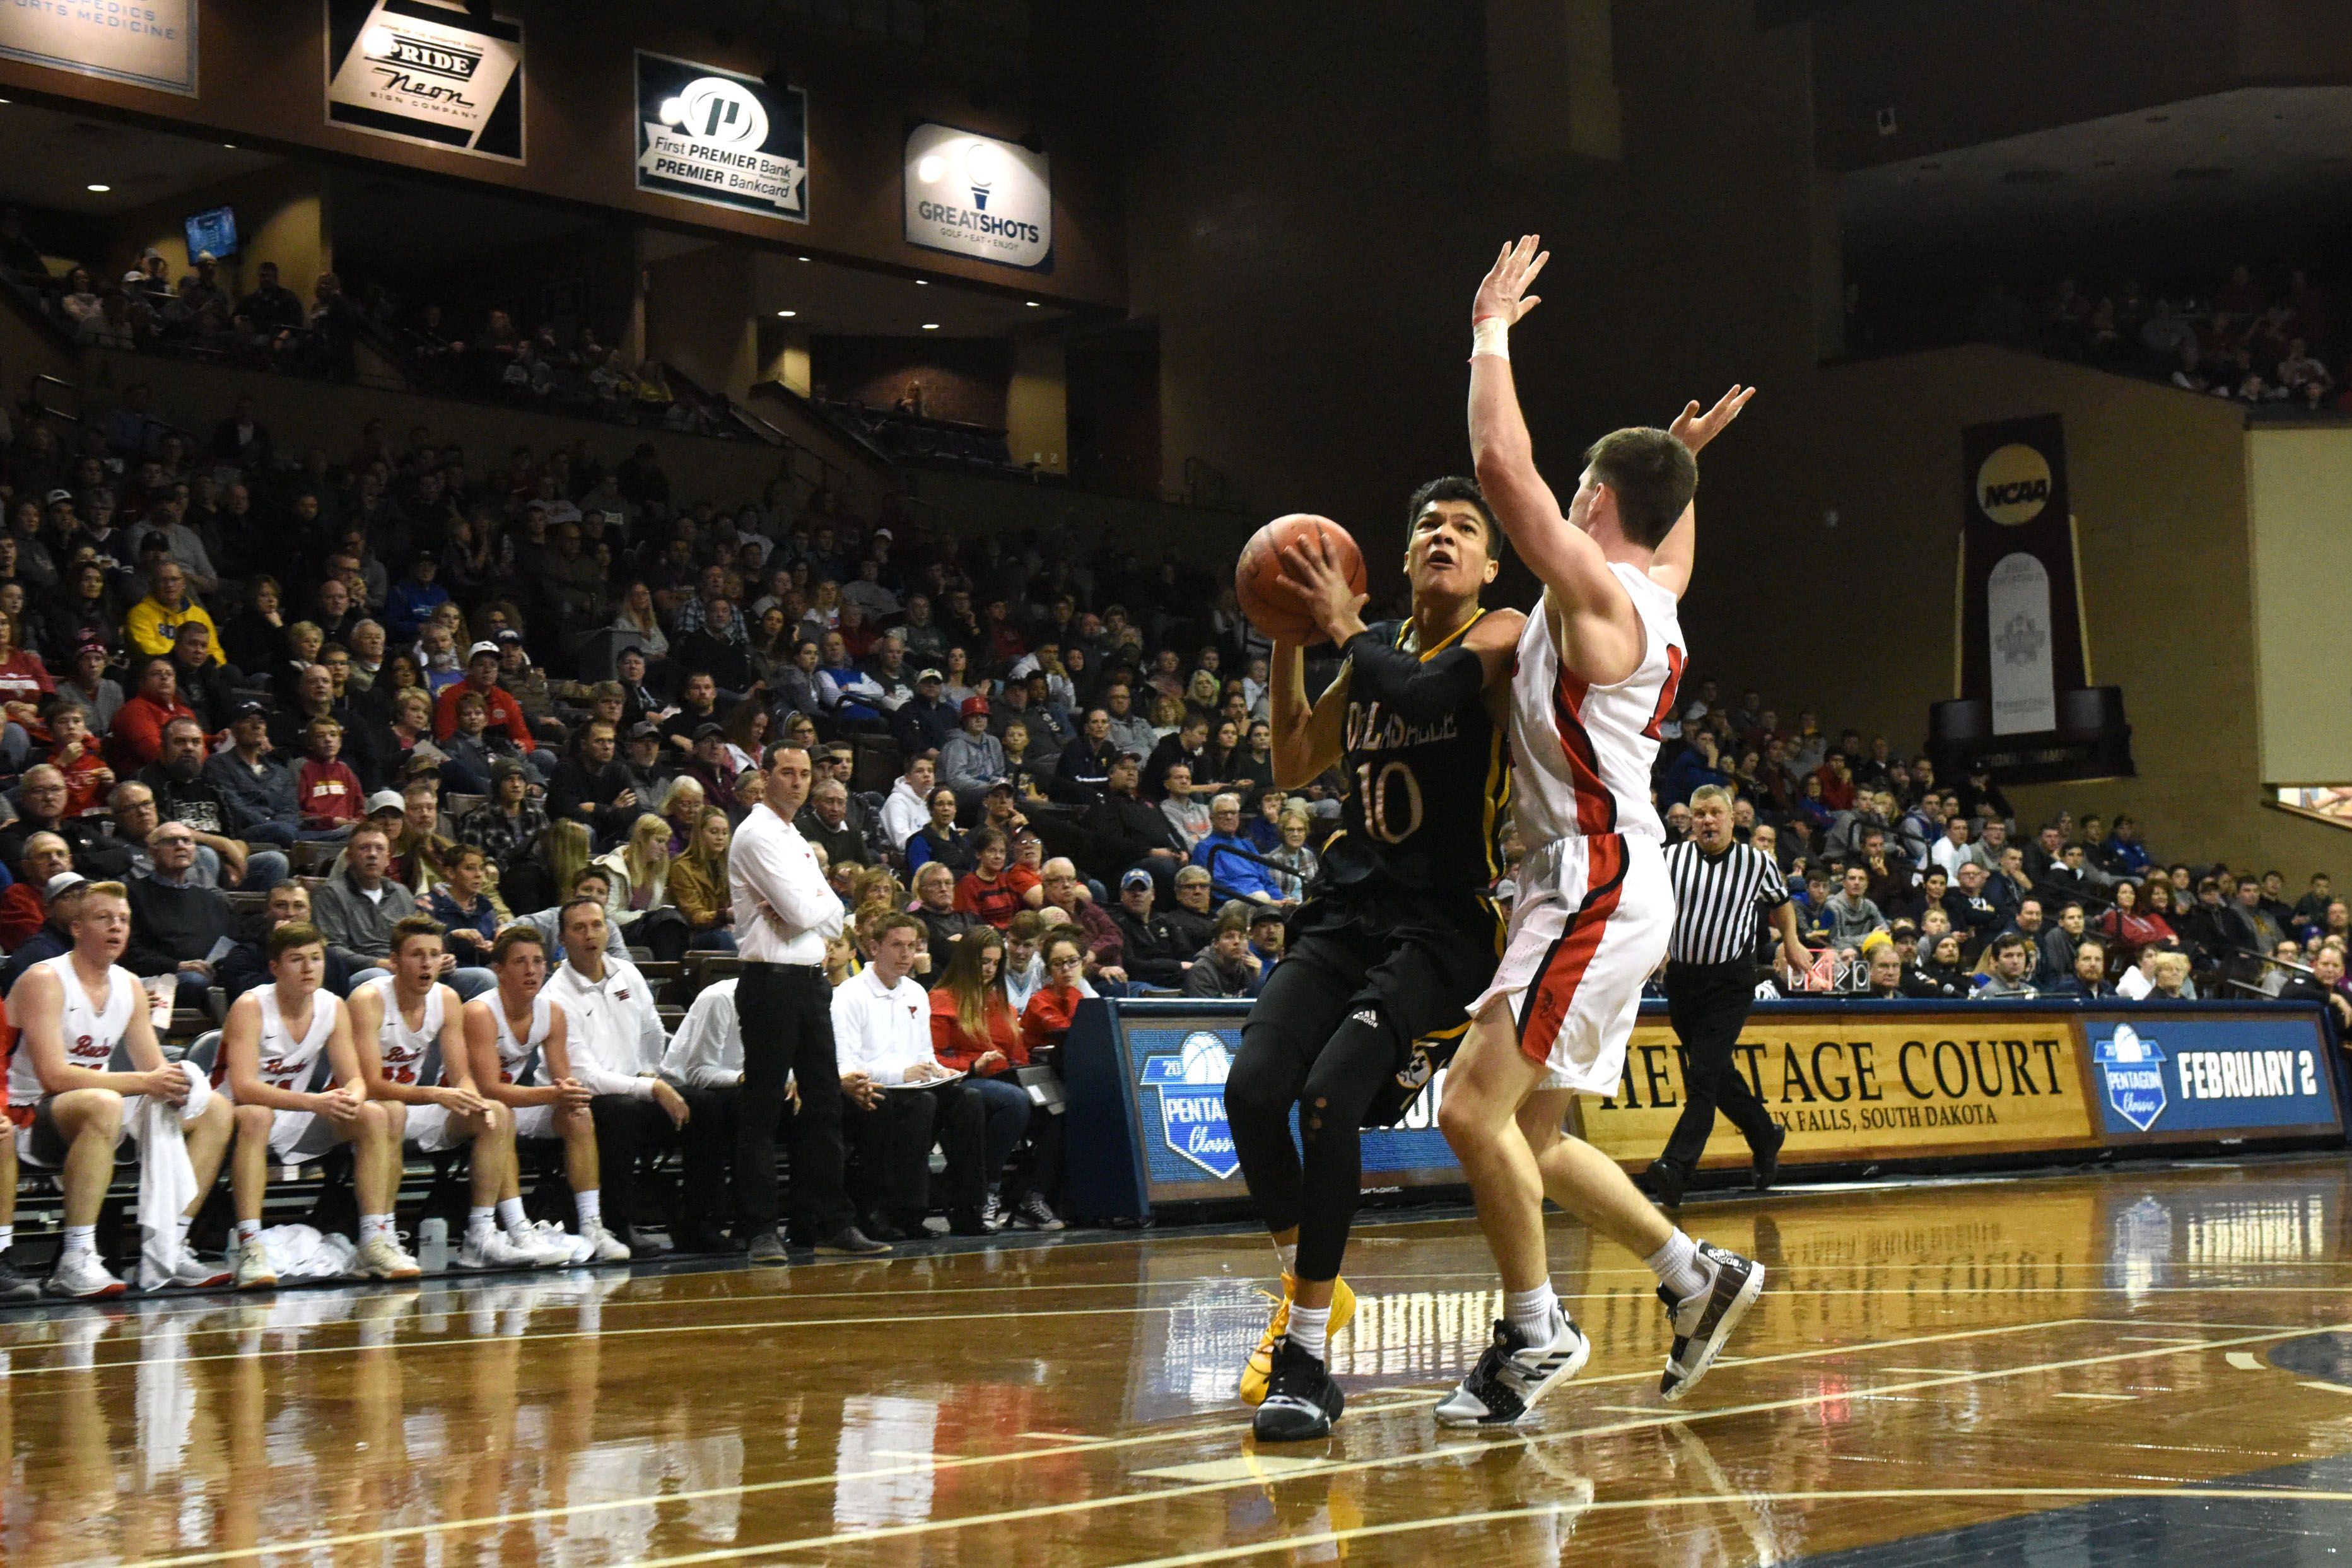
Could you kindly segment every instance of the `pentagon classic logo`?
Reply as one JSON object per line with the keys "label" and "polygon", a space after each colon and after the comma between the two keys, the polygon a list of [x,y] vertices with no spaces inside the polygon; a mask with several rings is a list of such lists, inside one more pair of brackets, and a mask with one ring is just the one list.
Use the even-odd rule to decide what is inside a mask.
{"label": "pentagon classic logo", "polygon": [[1141,1086],[1157,1090],[1164,1142],[1169,1149],[1221,1181],[1231,1179],[1240,1168],[1223,1098],[1232,1058],[1221,1036],[1202,1029],[1186,1036],[1175,1054],[1149,1057],[1142,1062]]}
{"label": "pentagon classic logo", "polygon": [[2167,1057],[2156,1041],[2140,1037],[2128,1025],[2117,1023],[2112,1037],[2095,1042],[2095,1060],[2105,1079],[2108,1102],[2116,1114],[2141,1132],[2149,1131],[2168,1105],[2163,1066]]}

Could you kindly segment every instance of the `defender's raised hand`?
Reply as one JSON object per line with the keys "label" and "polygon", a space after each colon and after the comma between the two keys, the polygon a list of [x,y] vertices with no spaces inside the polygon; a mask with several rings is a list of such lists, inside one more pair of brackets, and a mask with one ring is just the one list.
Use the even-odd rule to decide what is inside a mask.
{"label": "defender's raised hand", "polygon": [[1697,400],[1689,402],[1669,428],[1695,455],[1717,435],[1738,418],[1755,393],[1755,388],[1736,384],[1702,416]]}
{"label": "defender's raised hand", "polygon": [[1516,243],[1504,246],[1492,268],[1480,284],[1473,303],[1473,327],[1490,320],[1498,320],[1507,327],[1514,325],[1540,302],[1539,297],[1526,292],[1549,259],[1549,252],[1540,250],[1538,236],[1526,235]]}

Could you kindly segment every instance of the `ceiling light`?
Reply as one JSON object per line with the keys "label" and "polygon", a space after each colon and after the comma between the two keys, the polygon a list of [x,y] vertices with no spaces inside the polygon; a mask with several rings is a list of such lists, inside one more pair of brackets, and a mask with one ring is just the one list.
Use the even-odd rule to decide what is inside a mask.
{"label": "ceiling light", "polygon": [[110,192],[111,188],[110,184],[100,183],[87,184],[86,190],[93,194],[105,194]]}
{"label": "ceiling light", "polygon": [[1040,302],[1035,300],[1029,300],[1024,302],[1028,308],[1040,308]]}
{"label": "ceiling light", "polygon": [[918,279],[914,280],[916,286],[929,286],[929,279]]}
{"label": "ceiling light", "polygon": [[812,258],[806,255],[801,255],[796,258],[802,262],[808,262],[812,260]]}
{"label": "ceiling light", "polygon": [[940,330],[940,323],[922,323],[922,330],[927,331],[935,331]]}
{"label": "ceiling light", "polygon": [[796,316],[797,312],[792,310],[779,310],[775,314],[781,318],[792,318]]}

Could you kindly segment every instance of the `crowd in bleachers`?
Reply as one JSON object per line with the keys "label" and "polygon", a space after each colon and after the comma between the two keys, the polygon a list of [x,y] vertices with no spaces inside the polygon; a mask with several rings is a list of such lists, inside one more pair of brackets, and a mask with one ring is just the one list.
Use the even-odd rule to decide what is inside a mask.
{"label": "crowd in bleachers", "polygon": [[[493,995],[499,933],[528,925],[561,976],[564,907],[585,897],[605,920],[614,973],[648,965],[674,1005],[692,1000],[680,961],[734,946],[726,858],[730,829],[764,798],[763,749],[780,739],[809,746],[817,773],[799,823],[855,921],[830,964],[836,980],[866,969],[886,921],[906,921],[929,981],[939,1059],[961,1066],[987,1133],[942,1188],[978,1198],[926,1205],[850,1146],[866,1236],[954,1229],[1059,1226],[1055,1117],[1000,1091],[1050,1063],[1076,999],[1106,990],[1251,995],[1281,953],[1281,912],[1314,873],[1311,822],[1336,810],[1336,780],[1290,796],[1273,788],[1263,659],[1224,589],[1182,562],[1053,533],[966,541],[900,518],[845,516],[826,492],[688,499],[645,446],[609,464],[588,445],[483,462],[419,429],[399,443],[371,423],[347,456],[284,453],[245,397],[169,422],[134,384],[107,417],[75,428],[15,407],[0,451],[0,686],[8,700],[0,742],[0,942],[11,952],[6,984],[74,946],[78,888],[122,886],[131,931],[119,962],[143,981],[171,1034],[224,1023],[250,994],[277,994],[273,932],[315,930],[326,990],[355,996],[399,967],[402,920],[427,917],[458,1004]],[[725,1221],[709,1195],[625,1209],[596,1242],[718,1243]],[[667,1134],[599,1114],[607,1185]],[[668,1082],[651,1041],[615,1062],[618,1076]]]}
{"label": "crowd in bleachers", "polygon": [[1785,724],[1753,689],[1727,704],[1714,681],[1702,681],[1659,758],[1658,796],[1670,836],[1683,835],[1692,791],[1710,784],[1731,793],[1737,836],[1772,853],[1787,879],[1802,929],[1822,956],[1811,974],[1784,984],[1916,998],[2228,997],[2255,993],[2326,1001],[2339,1027],[2352,1030],[2352,987],[2345,978],[2352,917],[2323,872],[2294,889],[2278,870],[2234,869],[2222,860],[2162,862],[2141,839],[2134,817],[2065,811],[2027,831],[1989,773],[1944,781],[1925,753],[1906,759],[1885,741],[1848,730],[1832,739],[1810,710]]}
{"label": "crowd in bleachers", "polygon": [[2239,262],[2222,279],[2170,291],[2146,289],[2136,277],[2092,286],[2067,276],[2022,294],[2000,279],[1990,279],[1966,306],[1942,310],[1919,304],[1885,300],[1867,303],[1859,286],[1848,291],[1848,351],[1885,352],[1961,339],[2021,349],[2252,405],[2318,412],[2347,409],[2347,344],[2328,295],[2299,266],[2273,279]]}

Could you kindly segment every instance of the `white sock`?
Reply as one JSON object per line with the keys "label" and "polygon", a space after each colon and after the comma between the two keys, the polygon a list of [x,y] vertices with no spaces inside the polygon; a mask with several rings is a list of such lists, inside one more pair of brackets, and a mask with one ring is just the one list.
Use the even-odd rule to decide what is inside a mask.
{"label": "white sock", "polygon": [[1505,1292],[1505,1319],[1525,1337],[1530,1349],[1549,1345],[1554,1334],[1554,1316],[1558,1309],[1558,1299],[1551,1282],[1548,1279],[1530,1290]]}
{"label": "white sock", "polygon": [[1289,1313],[1286,1337],[1302,1350],[1320,1360],[1326,1357],[1330,1308],[1308,1309],[1294,1303]]}
{"label": "white sock", "polygon": [[1295,1276],[1297,1247],[1296,1242],[1288,1244],[1276,1244],[1275,1248],[1279,1258],[1281,1270],[1285,1275]]}
{"label": "white sock", "polygon": [[523,1205],[520,1198],[511,1198],[499,1201],[496,1206],[496,1212],[503,1227],[510,1231],[518,1231],[526,1227],[527,1221]]}
{"label": "white sock", "polygon": [[238,1220],[236,1225],[236,1237],[240,1246],[258,1241],[263,1227],[259,1219],[250,1220]]}
{"label": "white sock", "polygon": [[64,1227],[60,1257],[93,1254],[95,1250],[95,1224],[81,1226],[68,1226]]}
{"label": "white sock", "polygon": [[495,1209],[489,1206],[476,1206],[469,1210],[466,1234],[469,1237],[479,1237],[488,1235],[494,1229]]}
{"label": "white sock", "polygon": [[194,1215],[184,1215],[177,1221],[176,1234],[179,1244],[184,1247],[192,1227]]}
{"label": "white sock", "polygon": [[1658,1252],[1644,1260],[1646,1265],[1658,1278],[1662,1285],[1679,1300],[1685,1300],[1706,1287],[1709,1281],[1708,1272],[1699,1260],[1695,1241],[1677,1228]]}
{"label": "white sock", "polygon": [[13,1247],[13,1223],[5,1225],[0,1225],[0,1254],[4,1254]]}
{"label": "white sock", "polygon": [[388,1214],[375,1215],[362,1215],[360,1218],[360,1240],[362,1245],[378,1237],[389,1237],[393,1227],[393,1216]]}
{"label": "white sock", "polygon": [[601,1192],[594,1189],[575,1192],[575,1201],[579,1226],[584,1232],[590,1226],[601,1223]]}

